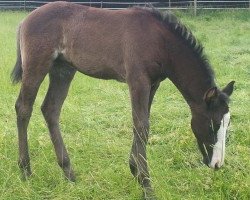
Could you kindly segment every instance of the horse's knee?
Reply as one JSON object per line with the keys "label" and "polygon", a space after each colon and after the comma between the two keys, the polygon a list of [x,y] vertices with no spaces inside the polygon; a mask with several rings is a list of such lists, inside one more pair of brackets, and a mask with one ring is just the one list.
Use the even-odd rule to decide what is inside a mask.
{"label": "horse's knee", "polygon": [[16,113],[18,118],[22,120],[24,120],[28,118],[30,118],[32,111],[32,106],[31,106],[27,104],[22,104],[22,103],[19,98],[16,102],[15,107]]}
{"label": "horse's knee", "polygon": [[54,118],[55,113],[53,111],[47,103],[46,102],[41,106],[41,110],[44,117],[47,123],[52,123]]}
{"label": "horse's knee", "polygon": [[149,120],[148,119],[144,120],[140,120],[136,118],[134,120],[133,118],[135,128],[141,131],[148,131],[149,127]]}
{"label": "horse's knee", "polygon": [[134,134],[134,138],[137,142],[142,143],[145,145],[146,145],[148,141],[149,129],[149,125],[148,121],[144,122],[134,122],[134,126],[133,130]]}

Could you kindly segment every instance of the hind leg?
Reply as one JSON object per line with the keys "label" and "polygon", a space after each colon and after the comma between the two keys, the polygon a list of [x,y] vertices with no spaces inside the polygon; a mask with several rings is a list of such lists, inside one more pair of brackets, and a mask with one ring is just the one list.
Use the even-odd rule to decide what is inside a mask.
{"label": "hind leg", "polygon": [[23,73],[22,83],[18,99],[17,100],[15,105],[17,117],[18,138],[19,150],[19,159],[18,163],[22,173],[24,179],[31,175],[30,161],[28,149],[27,133],[27,129],[32,112],[33,105],[40,85],[44,78],[46,74],[45,69],[42,73],[40,70],[39,74],[35,68],[30,69],[26,68]]}
{"label": "hind leg", "polygon": [[67,179],[74,181],[75,179],[74,173],[71,167],[70,160],[62,138],[59,127],[59,118],[62,106],[68,92],[70,84],[75,74],[76,70],[68,66],[64,63],[57,62],[51,69],[49,74],[50,78],[50,82],[48,91],[44,101],[41,109],[48,126],[52,143],[53,143],[59,166],[62,168]]}

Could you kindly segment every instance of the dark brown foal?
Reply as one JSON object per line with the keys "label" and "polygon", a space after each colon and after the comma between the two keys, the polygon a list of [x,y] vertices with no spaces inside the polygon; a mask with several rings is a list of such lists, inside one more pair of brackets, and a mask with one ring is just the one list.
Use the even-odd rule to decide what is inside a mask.
{"label": "dark brown foal", "polygon": [[16,103],[17,121],[19,144],[19,165],[25,178],[31,175],[30,161],[27,138],[27,129],[35,99],[40,85],[47,73],[50,79],[49,88],[42,107],[42,112],[47,123],[59,165],[62,169],[67,179],[74,181],[75,177],[59,128],[59,119],[62,106],[67,95],[71,81],[77,71],[89,76],[102,79],[114,79],[128,84],[131,98],[134,137],[129,162],[131,171],[143,188],[144,199],[154,199],[148,168],[146,150],[149,134],[149,120],[151,104],[161,81],[167,78],[171,80],[181,93],[190,107],[192,118],[191,124],[205,163],[212,168],[220,168],[224,162],[226,130],[229,124],[230,116],[228,105],[228,97],[232,94],[234,82],[230,82],[224,90],[219,90],[215,84],[212,70],[203,51],[202,45],[198,43],[192,33],[170,13],[163,14],[154,9],[132,8],[125,10],[112,11],[88,7],[65,2],[53,2],[34,10],[21,24],[18,33],[17,44],[18,42],[17,62],[12,73],[13,82],[22,82],[19,96]]}

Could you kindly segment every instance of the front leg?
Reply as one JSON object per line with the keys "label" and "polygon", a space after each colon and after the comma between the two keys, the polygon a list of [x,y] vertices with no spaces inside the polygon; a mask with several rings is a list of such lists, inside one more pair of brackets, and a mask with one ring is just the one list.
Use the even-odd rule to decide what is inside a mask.
{"label": "front leg", "polygon": [[137,179],[139,183],[143,187],[144,193],[144,199],[153,199],[153,192],[151,188],[150,178],[148,170],[146,152],[146,145],[148,141],[149,125],[149,111],[148,107],[150,99],[150,93],[151,87],[150,82],[146,77],[140,76],[140,78],[136,77],[128,82],[129,86],[132,106],[132,112],[134,128],[133,129],[134,137],[131,151],[130,160],[130,168],[132,173]]}

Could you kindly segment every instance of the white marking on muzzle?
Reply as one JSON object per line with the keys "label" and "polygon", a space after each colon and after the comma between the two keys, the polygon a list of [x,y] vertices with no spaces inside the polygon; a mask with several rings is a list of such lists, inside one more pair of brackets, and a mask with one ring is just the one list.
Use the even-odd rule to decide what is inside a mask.
{"label": "white marking on muzzle", "polygon": [[223,116],[223,117],[221,121],[220,127],[217,133],[217,141],[215,145],[214,144],[213,152],[212,161],[211,159],[210,167],[213,168],[217,167],[219,168],[224,164],[225,152],[225,144],[227,128],[228,128],[230,119],[230,111]]}

